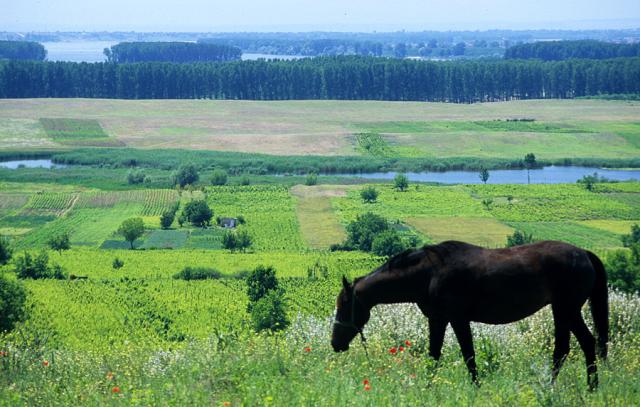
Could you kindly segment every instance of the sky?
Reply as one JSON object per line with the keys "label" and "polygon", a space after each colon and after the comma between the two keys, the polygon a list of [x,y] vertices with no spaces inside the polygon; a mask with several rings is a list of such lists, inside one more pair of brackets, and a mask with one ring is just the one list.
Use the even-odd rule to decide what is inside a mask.
{"label": "sky", "polygon": [[410,30],[513,29],[557,28],[566,29],[640,28],[640,0],[537,0],[533,1],[513,0],[386,0],[229,0],[225,1],[211,0],[0,0],[0,31],[241,31],[311,31],[315,30],[358,31]]}

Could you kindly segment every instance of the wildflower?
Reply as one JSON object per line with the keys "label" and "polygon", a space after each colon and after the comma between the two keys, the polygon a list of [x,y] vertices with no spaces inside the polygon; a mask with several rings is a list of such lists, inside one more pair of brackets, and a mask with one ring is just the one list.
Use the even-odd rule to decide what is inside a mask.
{"label": "wildflower", "polygon": [[363,381],[363,385],[369,385],[370,381],[369,383],[369,380],[365,378]]}
{"label": "wildflower", "polygon": [[364,390],[367,391],[371,390],[371,386],[368,384],[364,386]]}
{"label": "wildflower", "polygon": [[223,406],[228,407],[232,405],[233,404],[229,401],[224,401],[223,404]]}
{"label": "wildflower", "polygon": [[42,363],[44,367],[45,367],[49,366],[49,362],[46,360],[45,359]]}
{"label": "wildflower", "polygon": [[407,348],[411,346],[411,342],[409,340],[405,340],[405,342],[404,342]]}
{"label": "wildflower", "polygon": [[399,346],[399,351],[402,352],[403,352],[405,348],[403,346]]}
{"label": "wildflower", "polygon": [[389,351],[390,354],[395,355],[397,353],[397,349],[396,347],[392,347]]}
{"label": "wildflower", "polygon": [[106,375],[106,379],[109,380],[113,380],[114,376],[112,372],[108,372]]}
{"label": "wildflower", "polygon": [[0,351],[0,357],[4,357],[8,356],[8,352],[6,351]]}
{"label": "wildflower", "polygon": [[304,350],[306,352],[311,352],[311,347],[305,347]]}
{"label": "wildflower", "polygon": [[116,394],[121,392],[120,388],[118,386],[114,386],[112,389],[112,393]]}

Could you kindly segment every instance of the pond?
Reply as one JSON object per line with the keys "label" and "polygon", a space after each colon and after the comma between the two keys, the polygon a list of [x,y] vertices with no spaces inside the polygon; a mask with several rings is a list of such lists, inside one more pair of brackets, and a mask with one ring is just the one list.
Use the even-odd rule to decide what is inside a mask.
{"label": "pond", "polygon": [[[640,170],[625,170],[603,169],[592,167],[562,166],[549,166],[538,169],[530,170],[531,183],[542,184],[574,183],[584,176],[597,172],[599,176],[618,181],[635,180],[640,180]],[[482,183],[478,172],[470,171],[447,171],[441,172],[405,173],[410,181],[427,182],[477,184]],[[490,170],[487,184],[528,184],[526,169],[513,169],[511,170]],[[391,180],[396,176],[397,172],[388,172],[384,173],[352,174],[337,174],[340,176],[372,179]]]}
{"label": "pond", "polygon": [[53,163],[51,159],[34,159],[32,160],[16,160],[0,162],[0,168],[16,169],[23,168],[64,168],[68,166],[66,165]]}

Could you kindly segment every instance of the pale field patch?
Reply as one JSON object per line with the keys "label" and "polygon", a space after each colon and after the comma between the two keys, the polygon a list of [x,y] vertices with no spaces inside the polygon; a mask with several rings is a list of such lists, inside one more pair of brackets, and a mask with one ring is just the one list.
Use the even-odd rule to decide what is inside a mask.
{"label": "pale field patch", "polygon": [[632,225],[636,224],[640,225],[640,220],[606,220],[599,219],[595,220],[588,220],[575,222],[589,227],[590,227],[607,231],[619,234],[629,234],[631,229]]}
{"label": "pale field patch", "polygon": [[429,237],[436,243],[448,240],[457,240],[492,248],[505,246],[507,236],[513,233],[514,229],[492,218],[456,217],[424,218],[411,217],[404,219],[408,224]]}

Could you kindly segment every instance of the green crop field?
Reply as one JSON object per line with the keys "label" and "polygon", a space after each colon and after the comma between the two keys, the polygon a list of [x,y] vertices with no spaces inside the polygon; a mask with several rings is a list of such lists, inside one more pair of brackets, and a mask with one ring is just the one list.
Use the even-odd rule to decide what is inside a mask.
{"label": "green crop field", "polygon": [[[398,161],[431,157],[519,158],[531,151],[539,158],[640,158],[640,103],[602,100],[532,101],[463,105],[418,103],[304,101],[294,102],[202,101],[52,100],[0,100],[0,149],[26,154],[67,149],[88,142],[87,152],[113,156],[127,165],[110,162],[59,169],[0,169],[0,233],[13,247],[13,260],[0,268],[3,279],[16,280],[16,258],[43,251],[73,279],[19,280],[27,290],[27,318],[10,332],[0,334],[0,405],[210,405],[214,406],[327,405],[525,405],[640,405],[640,296],[610,291],[611,344],[609,362],[599,363],[600,387],[595,393],[587,390],[583,356],[576,341],[555,385],[550,384],[553,322],[549,307],[522,321],[502,326],[473,324],[481,387],[471,384],[453,332],[447,331],[442,361],[437,366],[428,356],[429,325],[416,306],[408,304],[376,306],[366,327],[368,356],[356,338],[348,353],[334,354],[329,342],[341,277],[364,276],[387,260],[363,251],[330,251],[332,245],[346,241],[349,223],[367,211],[383,216],[402,237],[417,244],[461,240],[492,248],[504,247],[508,236],[518,229],[538,240],[563,240],[593,251],[608,262],[623,246],[621,238],[640,222],[640,182],[597,183],[591,192],[579,184],[535,185],[442,185],[411,183],[406,191],[397,191],[390,182],[318,176],[319,185],[304,186],[305,175],[272,175],[273,157],[257,156],[246,171],[231,172],[226,186],[211,186],[212,171],[243,157],[229,153],[196,161],[201,180],[182,189],[172,185],[176,165],[197,158],[195,150],[227,150],[287,155],[303,164],[312,153],[316,163],[337,156],[357,155],[364,162],[381,159]],[[254,333],[243,275],[261,265],[274,267],[286,302],[290,327],[276,334]],[[188,202],[204,199],[213,212],[212,224],[201,228],[178,220]],[[117,231],[124,219],[142,217],[145,230],[132,249]],[[246,232],[254,243],[243,252],[223,249],[224,234]],[[135,150],[100,147],[99,140],[139,149],[181,147],[190,150],[144,150],[145,165],[126,152]],[[173,277],[187,267],[218,271],[209,280],[186,280]],[[60,252],[49,249],[50,238],[67,232],[72,248]],[[160,216],[177,205],[176,220],[166,229],[161,229]],[[217,226],[217,217],[244,219],[233,231]],[[380,192],[374,203],[365,203],[359,193],[368,186]],[[129,184],[126,176],[134,169],[145,174],[144,183]]]}

